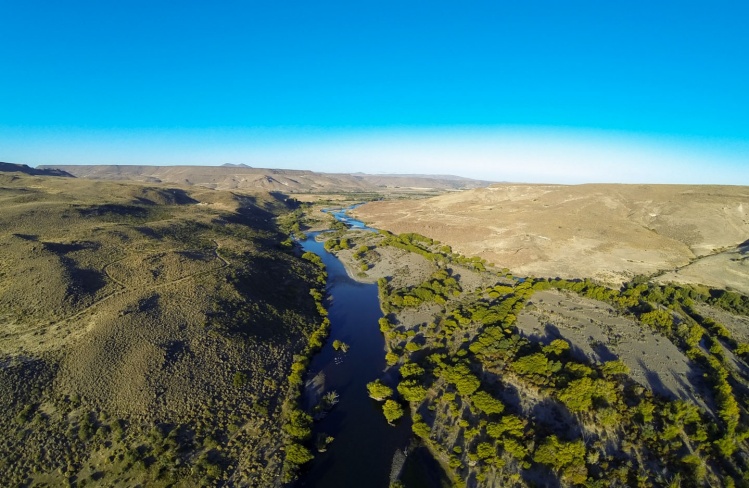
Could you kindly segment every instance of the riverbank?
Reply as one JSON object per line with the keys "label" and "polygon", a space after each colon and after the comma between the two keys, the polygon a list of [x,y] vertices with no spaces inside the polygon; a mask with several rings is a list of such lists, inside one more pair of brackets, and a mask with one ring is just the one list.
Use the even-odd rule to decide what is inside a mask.
{"label": "riverbank", "polygon": [[[392,278],[403,273],[413,274],[430,264],[420,256],[393,248],[378,248],[377,243],[379,239],[377,235],[370,232],[353,230],[346,233],[344,237],[355,242],[355,246],[350,249],[335,250],[334,254],[341,262],[350,278],[361,283],[375,283],[381,278]],[[363,246],[368,246],[368,251],[357,257],[357,252]],[[417,274],[427,277],[430,273],[422,272]],[[325,236],[321,233],[318,237],[324,242]],[[368,266],[366,270],[362,269],[364,265]]]}
{"label": "riverbank", "polygon": [[[315,399],[325,395],[332,395],[338,400],[334,407],[313,425],[313,439],[332,439],[305,469],[296,486],[353,486],[377,488],[389,485],[393,460],[397,452],[401,452],[408,446],[412,436],[410,419],[406,417],[394,426],[389,426],[382,412],[381,405],[370,398],[367,393],[366,384],[380,377],[386,368],[384,353],[384,338],[379,330],[378,321],[382,316],[376,285],[358,282],[349,278],[341,261],[324,249],[323,241],[311,237],[300,243],[305,251],[317,254],[325,264],[328,275],[326,307],[331,325],[329,337],[323,347],[313,358],[307,372],[308,381],[314,382],[315,398],[304,398],[309,411],[314,411]],[[333,347],[337,343],[346,343],[346,348]]]}

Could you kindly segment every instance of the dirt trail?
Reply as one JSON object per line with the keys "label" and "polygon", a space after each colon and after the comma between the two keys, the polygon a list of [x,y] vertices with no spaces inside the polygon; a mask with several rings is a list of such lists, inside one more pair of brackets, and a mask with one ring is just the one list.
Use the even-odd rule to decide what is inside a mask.
{"label": "dirt trail", "polygon": [[[203,271],[199,271],[171,280],[161,283],[133,288],[114,277],[109,271],[109,267],[128,258],[129,256],[112,261],[103,266],[102,270],[111,281],[122,288],[121,289],[108,293],[80,310],[68,316],[52,322],[25,329],[21,331],[3,334],[2,339],[6,340],[12,338],[16,341],[23,338],[27,338],[27,344],[13,347],[27,352],[32,350],[37,352],[61,346],[55,339],[62,337],[67,341],[76,339],[85,334],[89,327],[70,327],[71,322],[77,321],[89,315],[91,311],[109,300],[131,293],[137,293],[143,295],[178,284],[193,278],[213,273],[231,266],[231,262],[219,253],[220,245],[218,241],[214,240],[216,246],[213,250],[215,257],[223,263],[217,267]],[[163,254],[163,250],[158,252],[148,253],[142,257]],[[50,343],[48,347],[43,346]]]}

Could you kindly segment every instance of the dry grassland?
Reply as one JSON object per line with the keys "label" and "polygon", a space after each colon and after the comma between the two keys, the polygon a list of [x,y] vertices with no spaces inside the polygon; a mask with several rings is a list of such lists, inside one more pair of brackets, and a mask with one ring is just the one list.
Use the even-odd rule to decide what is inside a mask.
{"label": "dry grassland", "polygon": [[275,229],[274,219],[286,204],[268,194],[245,195],[202,189],[183,190],[158,186],[0,173],[0,431],[0,486],[125,486],[272,485],[281,473],[280,408],[293,355],[305,347],[308,334],[317,326],[315,306],[308,290],[316,276],[311,266],[278,245],[285,237]]}

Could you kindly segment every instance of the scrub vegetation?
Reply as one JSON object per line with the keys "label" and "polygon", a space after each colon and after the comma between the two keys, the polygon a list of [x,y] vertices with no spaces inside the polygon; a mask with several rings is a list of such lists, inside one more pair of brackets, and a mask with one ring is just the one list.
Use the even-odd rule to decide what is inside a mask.
{"label": "scrub vegetation", "polygon": [[[454,486],[683,486],[749,486],[747,410],[749,383],[749,297],[738,292],[701,285],[665,283],[662,276],[636,276],[620,286],[588,279],[518,278],[480,258],[461,255],[447,245],[416,233],[352,232],[313,205],[278,193],[245,194],[194,187],[183,189],[138,183],[104,182],[9,172],[0,174],[0,424],[0,486],[279,486],[304,475],[301,467],[335,440],[324,432],[313,439],[313,423],[338,403],[338,392],[327,391],[312,408],[303,408],[305,377],[311,358],[325,343],[330,325],[323,302],[327,275],[320,257],[299,251],[293,240],[305,231],[330,227],[325,248],[339,257],[353,277],[378,284],[383,315],[378,325],[386,341],[386,372],[366,388],[391,425],[410,415],[413,434],[443,466]],[[350,346],[337,340],[332,347],[345,354]]]}
{"label": "scrub vegetation", "polygon": [[[342,257],[353,268],[363,262],[376,275],[383,261],[406,262],[409,255],[421,258],[418,274],[410,267],[393,268],[377,280],[384,314],[379,326],[386,339],[386,360],[389,367],[381,379],[367,386],[371,397],[384,402],[382,411],[390,423],[397,421],[397,406],[411,411],[414,432],[449,472],[455,486],[745,486],[749,483],[747,409],[749,344],[742,328],[749,312],[749,297],[734,292],[695,285],[658,284],[641,275],[615,289],[584,279],[519,279],[478,259],[459,256],[440,243],[417,234],[394,235],[386,232],[364,234],[352,233],[335,239],[348,245],[330,247]],[[657,370],[656,361],[633,363],[631,355],[613,353],[637,345],[622,344],[622,323],[642,336],[667,342],[688,363],[689,373],[676,377],[684,389],[671,393],[659,384],[660,375],[677,373]],[[583,343],[555,320],[563,315],[543,312],[544,334],[530,334],[518,326],[545,310],[544,298],[559,296],[571,314],[577,313],[579,329],[598,315],[584,316],[590,303],[609,318],[599,325],[607,336],[605,342]],[[631,374],[630,365],[647,370],[644,380]],[[590,347],[598,353],[585,354]]]}
{"label": "scrub vegetation", "polygon": [[321,303],[325,274],[316,260],[298,256],[287,232],[280,231],[276,221],[299,206],[279,196],[261,192],[251,195],[194,187],[188,190],[154,185],[37,176],[0,172],[0,432],[0,486],[270,486],[311,458],[305,443],[309,423],[305,413],[295,407],[306,361],[326,336],[327,322]]}

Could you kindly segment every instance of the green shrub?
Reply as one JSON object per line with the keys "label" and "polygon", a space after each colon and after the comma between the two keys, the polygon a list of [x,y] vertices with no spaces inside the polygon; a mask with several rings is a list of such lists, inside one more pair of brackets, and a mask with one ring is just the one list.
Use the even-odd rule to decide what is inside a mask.
{"label": "green shrub", "polygon": [[301,465],[311,461],[314,457],[309,449],[298,443],[293,442],[286,446],[286,460],[290,463],[297,465]]}
{"label": "green shrub", "polygon": [[391,424],[402,417],[404,415],[404,411],[400,404],[395,401],[389,398],[383,405],[383,412],[389,424]]}
{"label": "green shrub", "polygon": [[391,388],[384,384],[378,379],[374,381],[367,384],[367,387],[369,395],[372,398],[379,401],[383,401],[392,396],[393,392],[392,388]]}
{"label": "green shrub", "polygon": [[471,397],[471,401],[479,410],[488,415],[495,414],[499,414],[503,412],[505,408],[504,404],[501,401],[494,398],[488,393],[484,391],[476,391]]}

